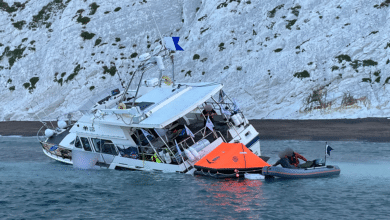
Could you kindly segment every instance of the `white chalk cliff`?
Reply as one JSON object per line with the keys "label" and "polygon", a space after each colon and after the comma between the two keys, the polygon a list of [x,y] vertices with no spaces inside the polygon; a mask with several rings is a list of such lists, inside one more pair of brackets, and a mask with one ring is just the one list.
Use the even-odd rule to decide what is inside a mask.
{"label": "white chalk cliff", "polygon": [[120,79],[127,82],[139,64],[138,56],[151,50],[158,45],[160,37],[155,22],[163,36],[179,36],[183,51],[175,54],[175,79],[180,82],[214,81],[224,83],[226,93],[234,97],[250,119],[296,119],[378,117],[390,117],[390,0],[347,0],[343,1],[275,0],[260,1],[256,0],[139,0],[124,1],[110,0],[29,0],[23,2],[0,0],[0,120],[37,120],[41,118],[53,119],[62,114],[76,110],[95,94],[120,84]]}

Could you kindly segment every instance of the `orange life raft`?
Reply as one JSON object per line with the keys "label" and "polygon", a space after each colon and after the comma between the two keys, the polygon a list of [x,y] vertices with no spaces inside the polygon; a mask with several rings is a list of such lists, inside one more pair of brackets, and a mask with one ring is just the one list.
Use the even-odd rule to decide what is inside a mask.
{"label": "orange life raft", "polygon": [[261,173],[262,168],[270,165],[252,152],[244,145],[240,143],[222,143],[216,148],[211,152],[198,161],[194,166],[197,169],[194,174],[200,175],[211,176],[219,178],[232,177],[240,177],[244,175],[244,173]]}

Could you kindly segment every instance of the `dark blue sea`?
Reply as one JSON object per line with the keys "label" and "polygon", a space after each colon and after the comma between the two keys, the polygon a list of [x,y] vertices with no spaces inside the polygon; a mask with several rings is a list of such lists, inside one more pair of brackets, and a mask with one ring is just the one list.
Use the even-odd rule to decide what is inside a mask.
{"label": "dark blue sea", "polygon": [[[44,155],[37,140],[31,137],[0,137],[0,219],[390,219],[390,145],[386,143],[356,142],[330,142],[329,145],[334,149],[327,163],[337,165],[341,168],[341,176],[326,178],[285,180],[280,179],[270,180],[241,180],[233,179],[219,180],[182,174],[132,171],[120,171],[103,169],[97,170],[79,170],[67,165],[51,160]],[[276,162],[278,152],[288,146],[309,159],[324,157],[324,142],[310,141],[262,141],[262,155],[271,156],[270,163]]]}

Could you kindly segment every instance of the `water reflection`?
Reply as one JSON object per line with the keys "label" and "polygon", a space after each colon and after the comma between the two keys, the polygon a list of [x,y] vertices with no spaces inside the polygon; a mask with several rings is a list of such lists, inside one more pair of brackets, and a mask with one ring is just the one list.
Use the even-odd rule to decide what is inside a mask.
{"label": "water reflection", "polygon": [[254,210],[253,206],[254,207],[264,206],[265,201],[262,190],[263,182],[260,180],[247,180],[228,179],[224,180],[199,180],[202,182],[201,186],[206,190],[207,194],[206,206],[210,206],[212,210],[216,211],[222,209],[229,210],[233,210],[238,213],[245,211],[249,211]]}

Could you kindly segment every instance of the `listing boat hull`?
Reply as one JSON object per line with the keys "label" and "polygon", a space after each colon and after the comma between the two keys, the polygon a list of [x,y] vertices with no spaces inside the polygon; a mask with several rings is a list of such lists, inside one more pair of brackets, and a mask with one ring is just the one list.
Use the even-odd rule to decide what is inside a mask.
{"label": "listing boat hull", "polygon": [[[78,112],[70,113],[57,122],[58,127],[45,125],[37,133],[38,140],[42,145],[44,153],[51,158],[84,169],[98,166],[113,169],[123,169],[188,173],[192,173],[195,164],[222,143],[240,143],[248,147],[244,153],[252,153],[251,157],[259,158],[261,155],[259,134],[246,118],[236,102],[223,91],[223,84],[214,82],[182,83],[171,81],[168,76],[162,76],[162,72],[165,68],[163,60],[171,60],[174,68],[173,56],[167,48],[159,46],[154,49],[152,55],[146,53],[139,57],[140,65],[122,92],[117,86],[109,90],[104,90],[92,97],[86,97],[86,103],[80,107]],[[154,71],[157,78],[143,79],[143,74],[148,71],[147,75],[152,76]],[[262,166],[252,166],[251,169],[257,169],[261,171]],[[73,113],[77,115],[78,121],[72,120]],[[138,82],[134,77],[136,73],[140,77]],[[232,159],[237,160],[242,157],[237,156]],[[220,167],[228,170],[232,167]],[[232,172],[237,168],[233,167]]]}
{"label": "listing boat hull", "polygon": [[296,169],[286,168],[275,166],[268,166],[263,168],[262,170],[262,174],[267,177],[276,177],[293,179],[302,178],[308,178],[325,177],[339,175],[340,173],[340,168],[337,166],[331,165],[326,166],[317,167],[309,168],[300,168]]}

